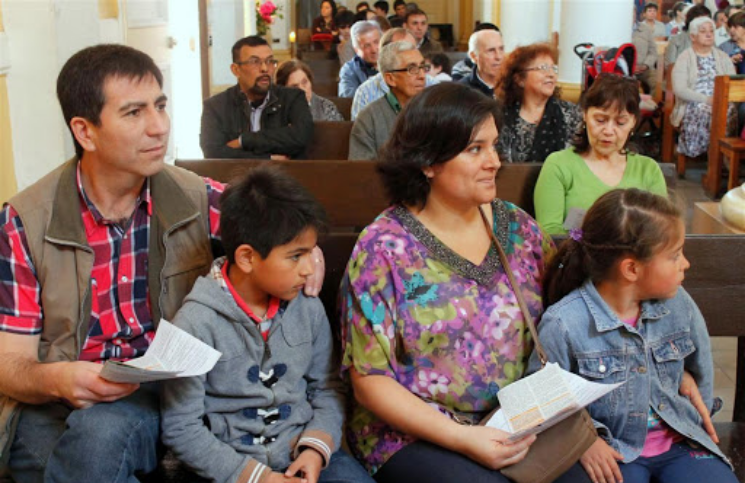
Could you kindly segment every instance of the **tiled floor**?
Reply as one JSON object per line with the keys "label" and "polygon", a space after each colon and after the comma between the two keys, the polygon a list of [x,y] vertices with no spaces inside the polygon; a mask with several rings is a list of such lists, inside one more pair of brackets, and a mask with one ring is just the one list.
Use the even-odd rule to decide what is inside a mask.
{"label": "tiled floor", "polygon": [[[714,394],[724,400],[723,409],[714,418],[714,422],[728,422],[732,420],[735,391],[737,345],[737,339],[733,337],[713,337],[712,342],[712,350],[715,368]],[[703,165],[695,165],[690,169],[686,170],[686,179],[677,179],[675,192],[681,203],[685,203],[686,213],[686,226],[690,229],[690,221],[692,216],[694,203],[700,201],[710,201],[701,188],[701,177],[704,171]]]}

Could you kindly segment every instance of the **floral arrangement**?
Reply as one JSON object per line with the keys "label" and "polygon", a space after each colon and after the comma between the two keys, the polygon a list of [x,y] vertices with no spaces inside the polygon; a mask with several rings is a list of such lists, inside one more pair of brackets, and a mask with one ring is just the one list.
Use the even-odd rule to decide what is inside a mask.
{"label": "floral arrangement", "polygon": [[268,35],[269,26],[273,24],[276,17],[283,20],[283,15],[279,12],[281,8],[274,4],[271,0],[267,0],[262,3],[261,0],[256,0],[256,6],[257,14],[256,19],[257,35]]}

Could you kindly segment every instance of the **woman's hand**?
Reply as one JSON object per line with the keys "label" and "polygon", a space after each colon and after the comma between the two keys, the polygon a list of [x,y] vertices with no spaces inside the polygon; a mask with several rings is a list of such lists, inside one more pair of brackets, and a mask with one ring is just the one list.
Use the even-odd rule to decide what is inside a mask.
{"label": "woman's hand", "polygon": [[718,444],[719,442],[718,436],[712,422],[708,408],[704,402],[694,378],[689,372],[684,371],[679,390],[680,394],[688,398],[694,407],[699,413],[701,415],[703,426],[706,431],[714,442]]}
{"label": "woman's hand", "polygon": [[588,474],[593,483],[623,483],[623,478],[617,460],[623,460],[622,456],[605,442],[602,438],[598,437],[595,442],[583,455],[580,459],[580,462]]}
{"label": "woman's hand", "polygon": [[455,449],[460,453],[482,465],[491,469],[497,470],[519,462],[526,456],[531,445],[536,439],[536,435],[530,435],[515,442],[509,442],[507,433],[497,429],[484,426],[462,426]]}
{"label": "woman's hand", "polygon": [[713,106],[713,96],[708,96],[706,99],[706,104],[710,106]]}

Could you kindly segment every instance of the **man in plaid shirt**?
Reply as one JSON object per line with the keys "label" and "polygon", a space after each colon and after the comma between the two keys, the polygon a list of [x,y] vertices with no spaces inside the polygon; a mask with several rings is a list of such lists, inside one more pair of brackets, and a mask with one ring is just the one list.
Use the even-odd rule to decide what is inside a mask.
{"label": "man in plaid shirt", "polygon": [[[98,377],[105,360],[125,360],[145,354],[161,317],[172,318],[197,276],[207,273],[213,257],[212,246],[219,246],[219,198],[224,185],[164,164],[170,126],[161,72],[148,55],[122,45],[100,45],[79,51],[63,66],[56,88],[65,119],[72,133],[77,156],[10,200],[0,213],[0,445],[2,467],[19,483],[29,481],[133,481],[134,475],[150,473],[157,465],[156,447],[159,435],[158,384],[118,384]],[[323,274],[306,287],[306,293],[317,294]],[[322,258],[316,247],[316,261]]]}

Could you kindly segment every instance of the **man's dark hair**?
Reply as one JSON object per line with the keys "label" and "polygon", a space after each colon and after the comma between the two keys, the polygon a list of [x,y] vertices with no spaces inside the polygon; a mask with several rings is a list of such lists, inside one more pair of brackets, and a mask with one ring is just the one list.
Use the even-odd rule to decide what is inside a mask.
{"label": "man's dark hair", "polygon": [[474,29],[474,33],[483,30],[493,30],[501,33],[500,29],[494,24],[493,23],[485,22],[480,22]]}
{"label": "man's dark hair", "polygon": [[418,16],[422,15],[428,18],[426,13],[422,10],[418,8],[413,8],[411,9],[407,9],[407,11],[404,18],[404,23],[408,23],[408,21],[409,17],[414,16]]}
{"label": "man's dark hair", "polygon": [[394,10],[400,5],[406,6],[406,1],[404,0],[395,0],[393,6]]}
{"label": "man's dark hair", "polygon": [[[147,54],[127,46],[116,44],[103,44],[83,49],[72,56],[62,68],[57,80],[57,94],[65,121],[72,134],[70,123],[74,117],[80,117],[88,120],[96,126],[100,125],[100,114],[106,102],[104,86],[107,79],[118,77],[139,81],[148,76],[153,76],[162,89],[163,83],[162,73],[153,60]],[[76,139],[73,132],[73,141],[78,158],[82,157],[83,149]]]}
{"label": "man's dark hair", "polygon": [[232,50],[232,56],[233,62],[240,62],[240,51],[244,46],[249,47],[267,46],[269,45],[265,38],[257,35],[251,35],[243,38],[239,40],[233,45]]}
{"label": "man's dark hair", "polygon": [[495,100],[466,85],[454,82],[444,82],[426,89],[412,99],[398,116],[389,141],[381,148],[377,168],[390,203],[423,208],[430,193],[430,185],[423,171],[426,167],[447,163],[466,149],[471,141],[477,127],[491,116],[500,129],[499,105]]}
{"label": "man's dark hair", "polygon": [[275,247],[287,244],[296,238],[309,228],[313,228],[319,233],[324,233],[327,226],[327,220],[324,208],[299,182],[275,166],[265,165],[254,168],[239,182],[231,185],[225,190],[220,199],[220,222],[222,243],[230,263],[234,263],[236,250],[242,245],[249,244],[264,260]]}
{"label": "man's dark hair", "polygon": [[705,16],[711,18],[711,11],[706,6],[702,5],[694,5],[693,7],[689,8],[686,14],[685,24],[683,30],[687,32],[691,22],[697,18]]}
{"label": "man's dark hair", "polygon": [[336,14],[334,18],[334,22],[337,28],[347,27],[351,27],[355,21],[356,15],[352,12],[348,10],[344,10]]}
{"label": "man's dark hair", "polygon": [[363,1],[358,3],[355,8],[356,12],[360,12],[362,10],[369,10],[370,8],[369,4],[367,1]]}
{"label": "man's dark hair", "polygon": [[379,1],[376,1],[373,6],[373,7],[381,10],[386,14],[388,13],[389,9],[389,5],[387,1],[381,1],[383,0]]}

